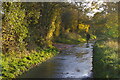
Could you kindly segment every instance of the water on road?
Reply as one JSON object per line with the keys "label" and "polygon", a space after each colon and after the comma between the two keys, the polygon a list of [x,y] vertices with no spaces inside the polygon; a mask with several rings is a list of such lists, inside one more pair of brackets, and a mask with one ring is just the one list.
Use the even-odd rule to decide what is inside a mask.
{"label": "water on road", "polygon": [[92,53],[93,43],[89,43],[88,47],[86,47],[86,43],[84,44],[82,44],[76,45],[72,47],[68,48],[64,50],[56,56],[53,58],[33,68],[27,72],[26,72],[20,76],[18,77],[21,78],[87,78],[92,76],[92,57],[93,51]]}

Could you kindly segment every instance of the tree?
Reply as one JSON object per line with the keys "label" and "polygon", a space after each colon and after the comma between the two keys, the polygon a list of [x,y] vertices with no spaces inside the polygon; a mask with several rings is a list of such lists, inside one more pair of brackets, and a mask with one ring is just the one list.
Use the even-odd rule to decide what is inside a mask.
{"label": "tree", "polygon": [[3,53],[7,53],[6,52],[14,50],[15,51],[21,51],[22,48],[22,51],[25,46],[25,44],[24,40],[27,36],[28,31],[26,26],[25,19],[25,11],[26,10],[22,9],[21,3],[5,2],[5,4],[4,2],[2,6],[4,10],[4,11],[2,29],[3,29],[2,32],[3,36],[2,34],[2,40],[3,48],[2,46]]}

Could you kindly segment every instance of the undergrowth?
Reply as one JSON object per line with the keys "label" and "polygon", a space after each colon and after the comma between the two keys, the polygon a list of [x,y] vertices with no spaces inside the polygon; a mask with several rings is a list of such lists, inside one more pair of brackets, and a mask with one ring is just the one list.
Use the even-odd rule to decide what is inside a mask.
{"label": "undergrowth", "polygon": [[116,41],[97,41],[97,42],[94,47],[94,51],[93,62],[93,68],[94,78],[120,78],[119,73],[120,75],[120,60],[118,54],[118,45]]}
{"label": "undergrowth", "polygon": [[21,58],[15,55],[13,56],[14,55],[10,56],[6,56],[2,54],[1,53],[2,61],[0,66],[2,69],[2,71],[1,76],[2,74],[1,78],[4,79],[15,78],[23,73],[23,72],[28,71],[28,70],[36,65],[45,61],[56,55],[58,53],[57,49],[56,49],[50,48],[52,49],[47,49],[36,52],[37,51],[32,51],[31,54],[22,56]]}
{"label": "undergrowth", "polygon": [[64,33],[59,37],[54,39],[55,42],[58,43],[72,44],[79,44],[86,41],[84,37],[83,39],[79,34],[70,32],[66,33]]}

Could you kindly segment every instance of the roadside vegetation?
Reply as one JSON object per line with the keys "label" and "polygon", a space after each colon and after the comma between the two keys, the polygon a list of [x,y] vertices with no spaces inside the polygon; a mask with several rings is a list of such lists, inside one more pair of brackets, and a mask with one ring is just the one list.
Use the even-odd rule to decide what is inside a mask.
{"label": "roadside vegetation", "polygon": [[119,48],[118,45],[119,32],[118,27],[118,14],[117,16],[118,9],[115,4],[109,3],[107,4],[109,4],[109,8],[113,8],[113,6],[115,10],[113,12],[111,9],[110,13],[107,13],[109,14],[105,16],[102,14],[97,14],[94,19],[95,20],[97,20],[97,22],[94,22],[95,24],[98,28],[95,28],[94,26],[95,34],[97,35],[97,39],[96,43],[94,47],[93,62],[93,68],[94,78],[120,78],[120,60],[118,48]]}
{"label": "roadside vegetation", "polygon": [[14,78],[26,71],[27,71],[33,67],[34,67],[39,64],[49,59],[57,54],[58,52],[56,49],[52,48],[50,49],[40,50],[36,52],[37,51],[32,51],[31,53],[27,54],[21,56],[22,53],[18,55],[15,56],[15,53],[12,54],[8,56],[9,55],[1,55],[2,59],[2,65],[1,63],[2,69],[2,76],[4,77],[1,77],[5,79]]}
{"label": "roadside vegetation", "polygon": [[116,41],[109,41],[99,40],[101,41],[97,41],[94,47],[94,53],[93,62],[93,66],[94,78],[120,78],[119,73],[120,75],[120,59],[118,51],[118,42]]}

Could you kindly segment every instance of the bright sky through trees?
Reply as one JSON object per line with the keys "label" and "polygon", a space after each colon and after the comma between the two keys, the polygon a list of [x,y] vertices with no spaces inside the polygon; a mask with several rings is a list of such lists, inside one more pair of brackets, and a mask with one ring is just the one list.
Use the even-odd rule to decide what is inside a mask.
{"label": "bright sky through trees", "polygon": [[[74,3],[77,3],[77,5],[82,7],[82,11],[84,11],[87,10],[87,14],[86,15],[90,17],[93,17],[95,13],[97,13],[97,12],[102,12],[104,9],[103,5],[106,5],[104,2],[104,1],[97,1],[97,0],[84,0],[85,1],[79,2],[78,0],[68,0],[68,2],[75,4]],[[96,2],[97,1],[97,2]],[[82,3],[82,4],[81,3]],[[81,4],[81,5],[80,5]]]}
{"label": "bright sky through trees", "polygon": [[[104,10],[106,7],[105,8],[106,3],[104,2],[116,2],[120,1],[120,0],[68,0],[68,2],[75,4],[73,3],[77,3],[78,6],[82,6],[82,11],[88,10],[86,11],[89,11],[85,14],[88,16],[91,17],[95,16],[93,15],[96,14],[96,13],[104,11]],[[79,4],[82,3],[81,5]]]}

